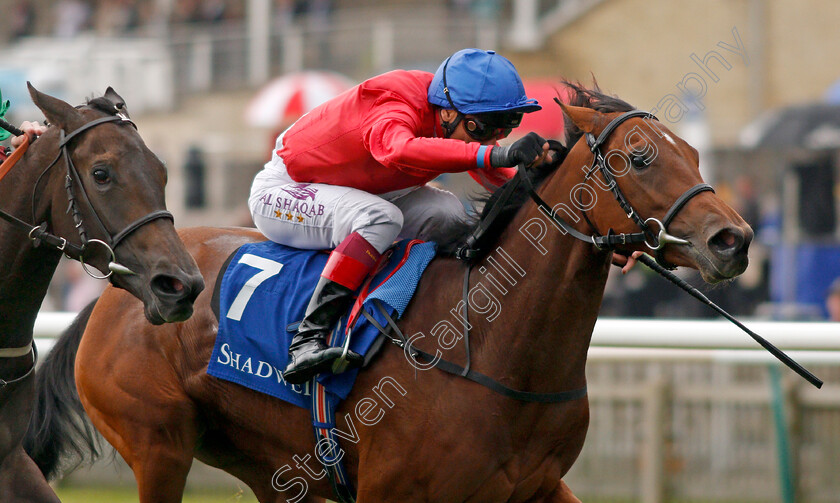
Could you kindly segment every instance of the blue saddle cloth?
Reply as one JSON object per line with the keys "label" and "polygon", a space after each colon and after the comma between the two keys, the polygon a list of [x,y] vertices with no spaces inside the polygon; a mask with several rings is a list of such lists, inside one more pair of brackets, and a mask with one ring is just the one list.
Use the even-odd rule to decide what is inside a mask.
{"label": "blue saddle cloth", "polygon": [[[301,250],[267,241],[244,245],[236,251],[222,280],[220,294],[219,329],[207,372],[211,375],[281,399],[310,410],[311,392],[309,384],[289,385],[281,377],[288,360],[288,348],[294,334],[287,331],[289,325],[302,319],[309,300],[328,257],[326,253]],[[433,242],[403,241],[394,246],[389,263],[373,278],[371,285],[380,285],[365,298],[363,306],[381,324],[385,324],[384,318],[378,310],[369,305],[373,299],[381,300],[391,315],[402,316],[412,297],[423,271],[435,255],[436,246]],[[350,349],[364,356],[380,333],[361,315],[352,330]],[[359,369],[353,369],[337,375],[323,374],[317,378],[327,391],[343,400],[351,390]],[[348,312],[333,330],[329,344],[340,347],[344,341]]]}

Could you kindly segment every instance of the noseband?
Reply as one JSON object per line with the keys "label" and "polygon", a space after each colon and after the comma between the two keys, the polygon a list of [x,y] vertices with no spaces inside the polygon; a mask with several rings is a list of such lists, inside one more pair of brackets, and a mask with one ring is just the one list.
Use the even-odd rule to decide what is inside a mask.
{"label": "noseband", "polygon": [[[46,221],[35,227],[4,211],[0,211],[0,217],[15,225],[25,231],[36,247],[42,243],[63,252],[67,256],[82,263],[87,274],[97,279],[107,279],[114,273],[125,275],[134,274],[130,269],[116,262],[115,249],[128,235],[149,222],[166,217],[174,222],[174,217],[169,211],[163,210],[154,211],[132,222],[119,232],[112,234],[103,223],[88,197],[81,182],[81,178],[70,156],[68,143],[81,134],[101,124],[113,122],[127,123],[136,128],[135,124],[115,106],[115,115],[97,119],[85,124],[69,134],[65,134],[64,130],[60,130],[59,152],[55,159],[47,166],[37,179],[32,195],[32,221],[35,221],[35,203],[37,188],[42,177],[63,157],[67,169],[65,185],[69,205],[68,209],[80,236],[81,246],[71,243],[65,238],[48,233]],[[74,185],[78,185],[80,194],[84,200],[97,224],[108,237],[106,241],[88,238],[77,202]],[[95,275],[84,262],[94,244],[103,247],[111,258],[108,265],[109,272],[104,275]]]}

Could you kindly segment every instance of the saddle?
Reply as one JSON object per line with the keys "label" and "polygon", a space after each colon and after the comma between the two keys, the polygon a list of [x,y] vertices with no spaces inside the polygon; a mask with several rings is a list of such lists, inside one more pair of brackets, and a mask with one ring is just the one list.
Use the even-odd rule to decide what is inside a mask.
{"label": "saddle", "polygon": [[[281,377],[288,358],[288,347],[305,310],[306,305],[328,257],[327,253],[301,250],[266,241],[244,245],[233,253],[224,264],[214,287],[211,305],[220,325],[208,369],[209,374],[279,398],[304,408],[309,408],[311,385],[289,385]],[[384,254],[375,272],[361,288],[353,305],[339,320],[328,338],[329,345],[349,348],[365,357],[364,368],[373,360],[383,344],[380,332],[362,312],[382,316],[372,301],[382,304],[391,316],[400,317],[407,307],[425,268],[435,255],[436,245],[416,240],[396,243]],[[345,370],[337,367],[338,374],[322,374],[315,379],[339,399],[344,399],[350,391],[359,369]]]}

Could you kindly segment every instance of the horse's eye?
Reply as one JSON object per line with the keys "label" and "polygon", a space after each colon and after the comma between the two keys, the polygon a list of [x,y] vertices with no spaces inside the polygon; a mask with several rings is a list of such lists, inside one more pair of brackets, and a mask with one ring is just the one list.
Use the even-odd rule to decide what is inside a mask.
{"label": "horse's eye", "polygon": [[98,184],[107,184],[110,180],[110,176],[107,170],[100,168],[93,170],[93,175],[94,181]]}
{"label": "horse's eye", "polygon": [[633,155],[631,158],[631,162],[636,169],[642,169],[646,168],[650,164],[647,158],[643,156],[639,155]]}

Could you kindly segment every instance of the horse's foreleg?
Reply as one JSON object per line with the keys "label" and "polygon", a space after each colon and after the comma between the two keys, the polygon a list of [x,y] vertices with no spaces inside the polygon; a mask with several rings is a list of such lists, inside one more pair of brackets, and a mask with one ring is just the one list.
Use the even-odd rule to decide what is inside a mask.
{"label": "horse's foreleg", "polygon": [[[140,503],[180,503],[182,499],[187,476],[191,467],[197,436],[193,414],[188,409],[166,418],[172,410],[161,409],[161,404],[150,403],[136,405],[144,410],[131,417],[125,410],[120,416],[108,415],[86,403],[85,407],[95,426],[116,449],[132,469],[137,483]],[[157,419],[148,418],[153,409]]]}
{"label": "horse's foreleg", "polygon": [[112,444],[133,470],[138,486],[140,503],[176,503],[181,502],[187,475],[190,469],[198,437],[198,427],[196,406],[184,391],[178,376],[160,349],[152,344],[143,344],[152,338],[140,330],[121,332],[132,335],[142,343],[121,341],[103,320],[91,320],[82,339],[76,361],[76,382],[82,404],[95,427]]}
{"label": "horse's foreleg", "polygon": [[22,447],[18,446],[4,460],[0,460],[0,499],[5,503],[61,503],[34,462],[27,456]]}

